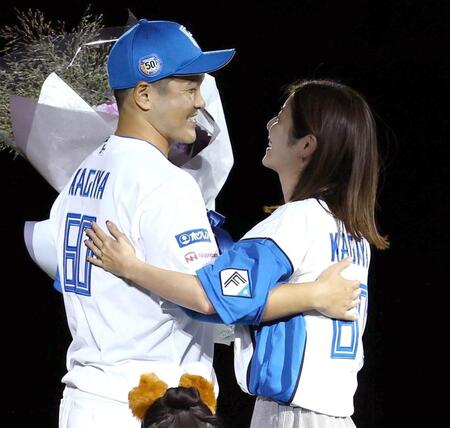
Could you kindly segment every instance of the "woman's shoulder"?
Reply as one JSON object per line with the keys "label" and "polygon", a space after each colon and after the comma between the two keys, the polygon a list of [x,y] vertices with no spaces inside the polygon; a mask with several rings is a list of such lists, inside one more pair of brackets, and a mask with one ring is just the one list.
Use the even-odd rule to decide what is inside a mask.
{"label": "woman's shoulder", "polygon": [[289,202],[281,206],[276,210],[274,211],[272,215],[306,215],[312,212],[314,215],[325,214],[330,215],[331,213],[325,201],[315,198],[310,198],[301,200]]}

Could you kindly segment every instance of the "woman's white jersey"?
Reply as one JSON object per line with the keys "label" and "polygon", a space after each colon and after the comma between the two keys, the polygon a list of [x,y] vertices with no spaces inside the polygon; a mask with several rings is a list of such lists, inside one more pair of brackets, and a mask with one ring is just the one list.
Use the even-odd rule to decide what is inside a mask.
{"label": "woman's white jersey", "polygon": [[[248,393],[273,400],[280,404],[300,407],[333,416],[350,416],[353,412],[353,398],[357,385],[357,374],[363,364],[363,349],[362,336],[365,325],[367,309],[367,283],[370,258],[370,248],[366,239],[358,240],[344,230],[341,222],[335,219],[324,202],[315,198],[289,203],[279,208],[269,217],[257,225],[232,247],[231,251],[221,255],[213,266],[206,266],[197,272],[206,291],[218,314],[225,323],[248,324],[236,326],[235,355],[235,373],[241,388]],[[315,280],[325,268],[349,256],[353,257],[353,264],[344,271],[344,277],[361,281],[361,302],[359,306],[359,319],[355,321],[340,321],[328,318],[315,311],[271,322],[260,323],[270,289],[280,282],[301,283]]]}

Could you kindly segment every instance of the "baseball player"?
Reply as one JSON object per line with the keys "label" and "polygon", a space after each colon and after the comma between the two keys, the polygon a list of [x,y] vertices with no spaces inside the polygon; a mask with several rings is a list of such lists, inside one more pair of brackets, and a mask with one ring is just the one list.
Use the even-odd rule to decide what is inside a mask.
{"label": "baseball player", "polygon": [[[167,160],[170,145],[174,143],[192,143],[195,139],[195,115],[205,104],[199,89],[205,73],[212,72],[226,65],[234,55],[233,49],[204,53],[187,29],[175,22],[141,20],[114,43],[108,59],[109,84],[114,89],[119,109],[119,120],[116,132],[81,163],[52,206],[50,220],[57,249],[59,275],[72,340],[67,353],[67,373],[62,380],[66,386],[61,404],[59,424],[61,428],[139,427],[139,422],[128,409],[128,392],[144,372],[167,372],[179,377],[179,367],[188,372],[190,365],[202,364],[208,368],[209,378],[215,382],[213,367],[213,326],[190,319],[174,305],[149,292],[130,287],[120,279],[92,267],[86,260],[86,249],[83,244],[84,232],[92,220],[100,221],[113,220],[131,236],[143,258],[165,268],[188,272],[193,272],[215,257],[218,251],[206,214],[205,206],[198,186],[193,177]],[[185,254],[193,250],[205,256],[188,260]]]}
{"label": "baseball player", "polygon": [[[96,225],[88,234],[92,240],[86,244],[96,255],[88,258],[93,264],[125,277],[142,286],[188,307],[194,307],[192,296],[198,288],[202,289],[213,310],[222,322],[240,324],[236,329],[235,352],[235,370],[238,383],[245,392],[258,396],[252,420],[252,427],[352,427],[353,398],[357,385],[357,374],[363,364],[363,349],[362,336],[366,321],[368,290],[367,283],[370,260],[370,244],[380,249],[388,248],[388,241],[378,233],[374,220],[375,195],[378,177],[378,164],[375,125],[369,106],[359,94],[350,88],[332,81],[303,81],[291,87],[287,101],[278,115],[268,123],[269,143],[262,164],[278,173],[286,203],[250,231],[228,251],[219,256],[214,263],[197,271],[197,276],[179,274],[159,269],[139,261],[126,238],[113,223],[106,224],[116,240],[111,239]],[[350,256],[353,262],[344,275],[360,282],[358,319],[351,321],[332,319],[315,310],[274,322],[265,323],[272,312],[269,295],[273,296],[273,287],[280,281],[303,283],[298,288],[315,279],[324,268]],[[289,299],[283,302],[289,307]]]}

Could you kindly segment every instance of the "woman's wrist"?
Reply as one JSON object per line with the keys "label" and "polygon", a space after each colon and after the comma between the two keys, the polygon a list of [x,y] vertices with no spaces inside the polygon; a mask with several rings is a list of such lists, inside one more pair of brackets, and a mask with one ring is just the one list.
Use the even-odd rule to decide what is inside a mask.
{"label": "woman's wrist", "polygon": [[121,276],[126,279],[139,284],[140,279],[142,276],[142,271],[145,266],[150,267],[151,266],[136,257],[130,257],[122,264],[122,271],[123,271]]}
{"label": "woman's wrist", "polygon": [[309,298],[311,309],[316,310],[320,312],[324,309],[326,296],[326,293],[324,292],[325,280],[319,278],[313,282],[308,285],[309,289]]}

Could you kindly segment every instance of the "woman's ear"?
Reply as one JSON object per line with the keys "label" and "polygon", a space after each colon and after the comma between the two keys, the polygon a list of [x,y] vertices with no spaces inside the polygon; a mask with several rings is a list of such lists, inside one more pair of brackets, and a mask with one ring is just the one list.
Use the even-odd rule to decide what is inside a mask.
{"label": "woman's ear", "polygon": [[317,147],[317,140],[315,136],[311,134],[308,134],[300,140],[299,145],[300,143],[300,149],[302,159],[306,160],[308,158],[314,153]]}
{"label": "woman's ear", "polygon": [[133,89],[133,97],[135,102],[142,110],[146,111],[150,110],[151,106],[152,99],[151,95],[152,95],[153,88],[151,84],[142,81],[137,84]]}

